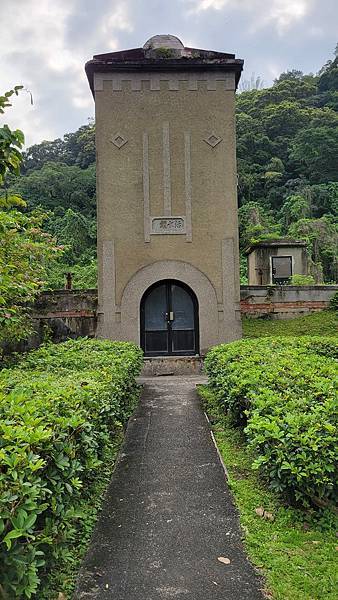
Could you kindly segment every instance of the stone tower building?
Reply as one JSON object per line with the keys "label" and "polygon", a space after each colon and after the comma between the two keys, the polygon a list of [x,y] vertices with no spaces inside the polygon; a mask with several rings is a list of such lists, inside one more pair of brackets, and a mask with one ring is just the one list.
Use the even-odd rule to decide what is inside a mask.
{"label": "stone tower building", "polygon": [[98,326],[99,336],[121,340],[131,340],[142,345],[146,355],[188,355],[203,354],[213,344],[231,341],[240,337],[238,236],[237,213],[234,102],[236,89],[244,63],[231,54],[184,47],[179,39],[170,35],[158,35],[148,40],[142,48],[97,55],[86,64],[86,72],[95,101],[96,115],[99,293]]}

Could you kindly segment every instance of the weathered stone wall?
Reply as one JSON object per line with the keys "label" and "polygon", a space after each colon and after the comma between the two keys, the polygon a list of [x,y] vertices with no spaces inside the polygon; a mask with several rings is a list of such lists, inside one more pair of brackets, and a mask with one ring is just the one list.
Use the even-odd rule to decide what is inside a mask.
{"label": "weathered stone wall", "polygon": [[92,337],[96,336],[97,322],[97,289],[88,290],[61,290],[47,291],[42,293],[37,300],[31,311],[33,322],[34,333],[26,340],[13,344],[4,344],[2,348],[7,355],[13,352],[23,352],[36,348],[42,343],[47,340],[51,340],[55,342],[59,342],[74,338],[87,336]]}
{"label": "weathered stone wall", "polygon": [[49,328],[51,336],[59,341],[65,339],[81,336],[93,337],[96,333],[97,309],[97,290],[57,290],[42,293],[34,307],[34,320],[39,324],[40,328],[46,326]]}
{"label": "weathered stone wall", "polygon": [[338,290],[338,286],[327,286],[323,285],[315,286],[259,286],[250,285],[246,286],[241,286],[241,313],[248,316],[257,317],[268,315],[276,319],[297,317],[299,315],[322,310],[328,307],[330,299]]}

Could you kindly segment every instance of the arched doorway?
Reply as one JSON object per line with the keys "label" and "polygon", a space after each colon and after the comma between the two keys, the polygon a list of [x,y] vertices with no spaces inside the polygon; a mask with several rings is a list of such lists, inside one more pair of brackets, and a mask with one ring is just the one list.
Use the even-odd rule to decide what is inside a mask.
{"label": "arched doorway", "polygon": [[198,302],[196,296],[189,286],[177,280],[162,280],[149,287],[142,297],[140,310],[141,334],[141,346],[146,356],[194,355],[199,353]]}

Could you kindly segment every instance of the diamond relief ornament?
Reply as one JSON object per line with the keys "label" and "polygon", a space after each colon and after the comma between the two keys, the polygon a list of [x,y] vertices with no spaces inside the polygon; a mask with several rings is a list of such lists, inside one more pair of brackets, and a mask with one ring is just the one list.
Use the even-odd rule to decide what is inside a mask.
{"label": "diamond relief ornament", "polygon": [[116,133],[111,140],[114,145],[119,149],[120,149],[126,144],[128,140],[121,134],[120,133]]}
{"label": "diamond relief ornament", "polygon": [[222,138],[213,133],[208,136],[209,137],[204,138],[204,141],[213,148],[217,145],[222,141]]}

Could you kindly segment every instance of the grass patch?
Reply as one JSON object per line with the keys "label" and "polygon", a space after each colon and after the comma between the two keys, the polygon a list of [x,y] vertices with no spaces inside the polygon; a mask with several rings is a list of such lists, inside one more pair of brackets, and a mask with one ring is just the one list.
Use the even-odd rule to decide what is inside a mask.
{"label": "grass patch", "polygon": [[338,336],[338,313],[332,310],[327,310],[291,319],[273,320],[274,319],[244,317],[242,320],[243,328],[243,336],[247,338],[255,338],[269,336],[296,336],[311,335]]}
{"label": "grass patch", "polygon": [[[208,386],[199,386],[199,393],[211,421],[217,444],[226,465],[229,475],[229,484],[240,514],[240,520],[245,538],[244,543],[249,558],[265,578],[267,590],[274,600],[336,600],[335,554],[337,549],[337,542],[334,530],[334,515],[326,509],[315,516],[311,513],[305,513],[285,505],[277,495],[266,488],[263,482],[251,468],[254,457],[249,453],[241,430],[232,428],[226,416],[222,414],[212,392]],[[273,521],[257,515],[255,509],[262,508],[273,516]]]}

